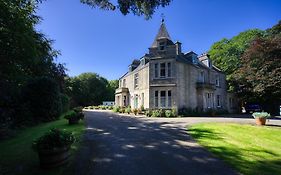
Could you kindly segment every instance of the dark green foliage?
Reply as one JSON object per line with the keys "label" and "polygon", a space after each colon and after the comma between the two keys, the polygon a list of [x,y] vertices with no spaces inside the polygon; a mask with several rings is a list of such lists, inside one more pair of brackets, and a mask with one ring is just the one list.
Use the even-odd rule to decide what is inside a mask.
{"label": "dark green foliage", "polygon": [[115,106],[113,109],[113,113],[114,112],[118,113],[120,111],[120,107],[119,106]]}
{"label": "dark green foliage", "polygon": [[[41,77],[48,77],[54,80],[62,92],[64,82],[65,70],[64,66],[61,64],[55,64],[54,59],[58,54],[58,52],[52,48],[52,41],[46,38],[45,35],[35,30],[35,26],[40,21],[39,17],[35,15],[38,1],[24,0],[16,0],[10,1],[4,0],[0,0],[0,51],[0,112],[0,117],[1,123],[10,126],[17,126],[23,122],[28,123],[28,121],[37,121],[38,117],[43,118],[37,115],[35,120],[32,117],[34,113],[34,107],[27,104],[22,97],[24,96],[23,92],[24,92],[23,88],[26,87],[29,82]],[[50,118],[54,118],[56,114],[53,109]],[[49,97],[45,100],[43,96],[39,98],[43,101],[49,101]],[[58,102],[52,102],[55,103],[60,103],[60,99]]]}
{"label": "dark green foliage", "polygon": [[260,38],[256,38],[250,46],[245,52],[241,58],[243,63],[241,67],[237,70],[235,79],[236,78],[238,82],[238,90],[239,94],[244,100],[248,99],[252,99],[258,101],[263,104],[264,110],[272,114],[277,115],[278,113],[278,108],[281,103],[281,38],[281,22],[280,22],[271,29],[267,29],[267,36]]}
{"label": "dark green foliage", "polygon": [[76,113],[82,112],[83,108],[82,106],[78,106],[78,107],[73,108],[73,111],[78,112]]}
{"label": "dark green foliage", "polygon": [[74,135],[70,132],[58,129],[51,129],[51,130],[41,137],[34,141],[32,146],[35,151],[46,150],[52,150],[56,148],[61,148],[70,146],[73,142],[74,144],[75,139]]}
{"label": "dark green foliage", "polygon": [[152,110],[147,110],[145,113],[145,114],[147,117],[151,117],[152,115]]}
{"label": "dark green foliage", "polygon": [[23,92],[24,96],[24,100],[26,103],[31,113],[34,120],[37,121],[50,121],[58,118],[60,115],[62,111],[61,95],[59,89],[58,85],[54,80],[47,77],[39,77],[41,78],[36,78],[29,81],[25,87]]}
{"label": "dark green foliage", "polygon": [[115,3],[109,0],[79,0],[83,3],[89,5],[93,7],[97,7],[101,9],[108,10],[112,10],[119,9],[122,14],[125,15],[132,13],[139,16],[144,15],[147,19],[151,18],[156,9],[161,6],[164,7],[168,5],[173,0],[120,0]]}
{"label": "dark green foliage", "polygon": [[84,119],[84,115],[82,111],[80,112],[76,110],[76,112],[73,108],[73,111],[71,111],[64,116],[65,119],[69,120],[73,120],[78,121]]}
{"label": "dark green foliage", "polygon": [[62,105],[62,113],[66,113],[65,112],[69,111],[70,107],[70,98],[65,94],[60,93],[62,94],[60,94]]}
{"label": "dark green foliage", "polygon": [[188,108],[182,107],[184,108],[180,108],[178,112],[178,115],[186,117],[190,117],[203,116],[217,116],[229,113],[226,111],[228,110],[220,109],[208,109],[205,111],[201,110],[197,108]]}
{"label": "dark green foliage", "polygon": [[255,38],[259,36],[263,36],[266,32],[256,29],[252,29],[254,30],[248,30],[244,32],[242,32],[238,35],[230,39],[223,38],[222,40],[217,42],[212,45],[210,50],[207,52],[209,53],[214,65],[215,65],[223,71],[227,75],[227,79],[229,84],[229,90],[234,90],[234,86],[235,80],[233,77],[235,75],[235,71],[241,66],[241,57],[246,49],[248,48],[251,43]]}
{"label": "dark green foliage", "polygon": [[129,105],[127,108],[126,106],[125,112],[128,114],[132,113],[131,112],[131,107]]}
{"label": "dark green foliage", "polygon": [[72,106],[86,106],[95,105],[95,106],[99,105],[104,101],[109,101],[114,100],[115,92],[115,90],[118,86],[118,82],[116,86],[117,81],[113,80],[112,81],[108,81],[104,78],[95,73],[83,73],[78,76],[71,78],[66,79],[66,90],[68,94],[71,98],[72,104]]}

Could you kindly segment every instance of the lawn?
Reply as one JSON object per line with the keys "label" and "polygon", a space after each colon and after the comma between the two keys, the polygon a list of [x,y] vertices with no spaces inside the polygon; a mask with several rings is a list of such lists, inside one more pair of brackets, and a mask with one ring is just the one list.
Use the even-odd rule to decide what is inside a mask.
{"label": "lawn", "polygon": [[56,175],[61,174],[68,165],[58,168],[50,170],[41,170],[39,167],[39,161],[37,155],[37,153],[33,151],[31,147],[33,140],[43,135],[47,131],[52,128],[59,128],[67,130],[73,132],[75,136],[78,140],[72,145],[71,150],[72,153],[75,153],[79,145],[80,137],[84,130],[84,123],[80,121],[80,123],[76,125],[68,125],[68,121],[62,117],[59,120],[43,124],[33,127],[22,130],[17,136],[8,140],[2,141],[0,143],[0,174],[47,174]]}
{"label": "lawn", "polygon": [[247,175],[254,174],[270,175],[277,174],[281,174],[281,129],[276,127],[263,127],[248,125],[233,124],[219,123],[206,123],[194,125],[188,128],[188,132],[191,134],[194,139],[198,141],[201,145],[205,147],[211,152],[222,159],[243,174]]}

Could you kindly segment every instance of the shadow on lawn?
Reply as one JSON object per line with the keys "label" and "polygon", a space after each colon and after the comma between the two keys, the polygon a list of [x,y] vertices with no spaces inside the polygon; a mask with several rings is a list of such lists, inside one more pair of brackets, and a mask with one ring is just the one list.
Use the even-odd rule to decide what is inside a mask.
{"label": "shadow on lawn", "polygon": [[[259,149],[253,148],[249,148],[245,149],[234,147],[230,147],[225,144],[227,146],[206,146],[207,149],[218,157],[223,159],[223,160],[231,165],[235,168],[240,172],[244,174],[248,174],[250,175],[255,174],[270,175],[277,174],[281,174],[281,160],[266,160],[266,155],[268,155],[272,157],[277,156],[281,156],[279,155],[278,155],[273,152],[261,148]],[[187,130],[189,131],[187,132],[192,133],[192,137],[196,140],[207,139],[215,140],[219,140],[223,141],[224,139],[221,135],[220,133],[213,132],[215,131],[211,129],[201,128],[191,128]],[[256,153],[264,155],[258,158],[259,159],[265,158],[264,159],[264,160],[251,161],[246,157],[248,156],[252,156],[252,153]],[[249,153],[247,154],[249,155],[245,155],[245,152]]]}

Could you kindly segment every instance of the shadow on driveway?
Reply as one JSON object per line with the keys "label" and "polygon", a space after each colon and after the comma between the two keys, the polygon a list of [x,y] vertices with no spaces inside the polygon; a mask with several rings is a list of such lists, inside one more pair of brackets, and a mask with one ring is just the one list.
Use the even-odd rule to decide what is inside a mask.
{"label": "shadow on driveway", "polygon": [[71,166],[71,173],[75,174],[114,175],[178,175],[185,174],[207,175],[215,174],[213,175],[226,174],[231,175],[238,174],[222,161],[216,158],[211,154],[196,143],[191,138],[183,127],[169,125],[169,122],[149,122],[136,118],[120,116],[109,112],[103,112],[93,111],[86,113],[85,119],[87,124],[87,130],[84,136],[83,142],[77,155],[73,166]]}

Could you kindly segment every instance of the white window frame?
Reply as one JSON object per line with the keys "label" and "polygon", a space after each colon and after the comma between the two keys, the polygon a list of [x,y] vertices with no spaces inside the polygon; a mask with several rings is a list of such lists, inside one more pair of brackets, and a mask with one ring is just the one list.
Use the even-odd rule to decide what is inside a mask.
{"label": "white window frame", "polygon": [[135,89],[139,87],[139,73],[135,73],[137,74],[134,74],[134,87]]}

